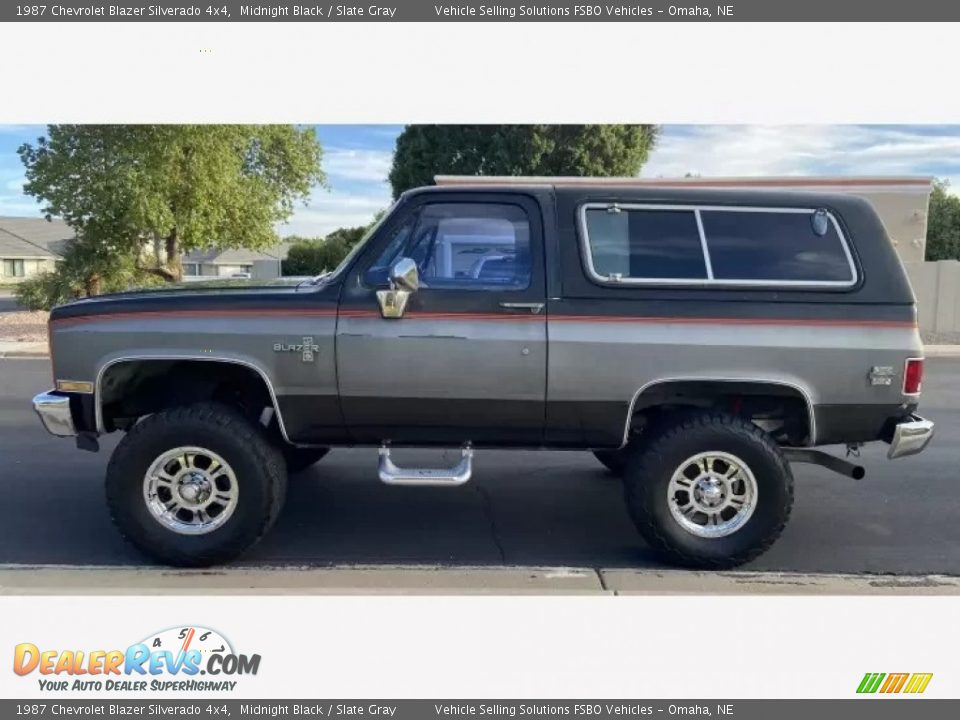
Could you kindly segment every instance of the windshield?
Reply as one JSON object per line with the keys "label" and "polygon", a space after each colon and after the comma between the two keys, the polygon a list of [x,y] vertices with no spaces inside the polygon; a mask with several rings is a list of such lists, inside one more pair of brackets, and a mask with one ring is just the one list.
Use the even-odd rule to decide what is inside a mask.
{"label": "windshield", "polygon": [[352,261],[359,253],[369,240],[391,215],[399,202],[394,202],[368,230],[362,238],[355,244],[337,267],[334,270],[315,276],[311,282],[315,284],[322,279],[335,277],[344,271],[344,269],[350,265]]}

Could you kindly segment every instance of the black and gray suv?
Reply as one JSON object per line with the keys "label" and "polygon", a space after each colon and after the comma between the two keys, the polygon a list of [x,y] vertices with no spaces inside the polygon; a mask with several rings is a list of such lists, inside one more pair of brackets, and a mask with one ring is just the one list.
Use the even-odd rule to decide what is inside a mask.
{"label": "black and gray suv", "polygon": [[[77,301],[54,309],[49,321],[55,388],[33,400],[47,429],[92,450],[103,433],[126,432],[109,462],[106,497],[118,528],[138,548],[165,563],[197,567],[231,560],[255,543],[275,521],[283,503],[287,475],[313,464],[335,446],[380,447],[379,477],[390,484],[454,486],[471,479],[474,448],[533,448],[589,451],[623,479],[627,506],[642,537],[669,561],[692,567],[725,568],[749,561],[771,546],[787,522],[795,490],[790,462],[813,462],[858,478],[864,469],[815,447],[885,441],[890,459],[922,451],[933,435],[933,424],[916,415],[924,363],[913,294],[886,232],[870,204],[852,196],[763,191],[666,189],[595,182],[504,181],[425,188],[406,193],[337,270],[291,287],[201,288],[127,293]],[[463,457],[453,469],[401,468],[390,459],[395,446],[455,447]]]}

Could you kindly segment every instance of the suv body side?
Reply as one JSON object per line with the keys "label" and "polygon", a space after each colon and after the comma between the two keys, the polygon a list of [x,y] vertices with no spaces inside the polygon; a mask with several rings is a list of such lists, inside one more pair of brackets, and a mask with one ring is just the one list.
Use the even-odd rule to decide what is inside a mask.
{"label": "suv body side", "polygon": [[[917,399],[900,391],[904,360],[922,355],[913,297],[902,267],[875,212],[865,201],[838,195],[592,187],[506,186],[493,188],[427,188],[408,193],[342,271],[318,284],[283,289],[150,292],[92,299],[57,308],[50,319],[55,378],[92,381],[95,392],[71,396],[75,426],[88,434],[113,431],[111,416],[149,412],[151,408],[121,407],[131,394],[124,368],[148,362],[163,370],[182,362],[194,376],[199,365],[234,365],[251,370],[250,382],[265,382],[285,440],[295,445],[402,444],[593,448],[623,446],[635,414],[666,392],[681,393],[692,383],[759,383],[800,397],[808,417],[806,434],[790,444],[808,445],[881,440],[892,422],[913,412]],[[603,284],[588,274],[578,213],[585,203],[827,208],[839,221],[856,263],[857,281],[853,287],[822,289]],[[399,227],[428,206],[457,204],[517,207],[529,224],[530,278],[526,287],[461,288],[425,286],[411,296],[408,316],[398,320],[380,317],[373,284],[363,276]],[[190,396],[191,380],[180,376],[168,385],[158,380],[151,396]],[[897,375],[889,385],[871,385],[868,375],[874,367],[892,368]]]}

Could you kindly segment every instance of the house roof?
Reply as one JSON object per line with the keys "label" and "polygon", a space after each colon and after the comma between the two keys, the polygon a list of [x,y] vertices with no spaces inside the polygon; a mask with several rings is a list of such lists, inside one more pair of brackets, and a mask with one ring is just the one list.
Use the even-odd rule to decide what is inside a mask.
{"label": "house roof", "polygon": [[65,247],[75,236],[73,230],[61,220],[47,220],[43,218],[0,217],[0,258],[29,259],[55,259],[61,257]]}
{"label": "house roof", "polygon": [[183,261],[189,263],[201,263],[219,265],[244,265],[251,264],[257,260],[270,260],[285,259],[289,250],[291,243],[281,243],[262,251],[257,251],[246,249],[229,249],[221,250],[217,249],[192,251],[184,255]]}

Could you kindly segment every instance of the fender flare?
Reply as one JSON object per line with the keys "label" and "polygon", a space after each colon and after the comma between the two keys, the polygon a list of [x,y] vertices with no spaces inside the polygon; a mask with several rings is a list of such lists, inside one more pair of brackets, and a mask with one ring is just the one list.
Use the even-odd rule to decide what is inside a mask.
{"label": "fender flare", "polygon": [[294,445],[290,440],[285,427],[276,393],[271,379],[265,369],[253,361],[241,358],[226,356],[200,355],[185,353],[168,353],[158,354],[147,353],[135,355],[126,355],[115,357],[101,363],[98,369],[94,386],[95,423],[97,433],[105,434],[103,418],[101,385],[104,374],[110,367],[127,362],[148,361],[187,361],[228,363],[245,367],[256,372],[264,382],[267,388],[283,439],[289,444]]}
{"label": "fender flare", "polygon": [[807,410],[810,433],[810,439],[809,443],[812,447],[816,442],[816,420],[812,395],[808,388],[793,381],[780,379],[741,377],[680,376],[659,378],[648,382],[637,390],[630,401],[625,421],[624,431],[621,448],[626,446],[636,403],[643,393],[658,385],[669,383],[696,382],[719,383],[751,383],[788,388],[797,392],[803,397]]}

